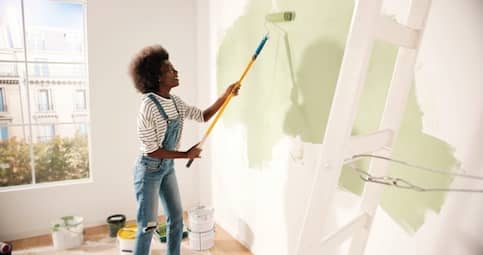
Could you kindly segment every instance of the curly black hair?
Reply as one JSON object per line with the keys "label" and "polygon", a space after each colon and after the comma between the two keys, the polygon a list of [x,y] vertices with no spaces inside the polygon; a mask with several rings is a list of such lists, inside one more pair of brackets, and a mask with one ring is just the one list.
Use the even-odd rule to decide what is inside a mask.
{"label": "curly black hair", "polygon": [[135,88],[141,93],[157,92],[159,90],[160,82],[160,77],[162,76],[161,67],[165,61],[165,60],[169,60],[169,54],[162,46],[158,45],[153,45],[144,48],[136,55],[135,55],[130,64],[129,69],[129,73],[134,83]]}

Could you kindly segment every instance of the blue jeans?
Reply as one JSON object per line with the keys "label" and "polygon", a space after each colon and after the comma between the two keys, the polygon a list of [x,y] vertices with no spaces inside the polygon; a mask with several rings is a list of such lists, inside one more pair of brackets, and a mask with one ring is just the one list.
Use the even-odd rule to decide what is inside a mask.
{"label": "blue jeans", "polygon": [[138,204],[137,213],[137,223],[138,225],[134,253],[136,255],[145,255],[149,254],[152,237],[157,226],[158,212],[158,194],[161,201],[167,221],[167,255],[179,255],[183,228],[183,219],[182,208],[178,186],[172,159],[159,159],[143,155],[138,158],[134,173],[134,187]]}

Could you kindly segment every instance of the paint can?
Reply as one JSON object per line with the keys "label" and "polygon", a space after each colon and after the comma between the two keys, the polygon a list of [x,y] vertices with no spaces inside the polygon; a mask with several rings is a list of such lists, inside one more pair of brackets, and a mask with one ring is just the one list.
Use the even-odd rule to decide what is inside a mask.
{"label": "paint can", "polygon": [[79,216],[65,216],[61,218],[52,222],[51,223],[51,230],[53,245],[56,250],[63,250],[78,247],[83,244],[83,218]]}
{"label": "paint can", "polygon": [[137,225],[129,225],[119,229],[117,233],[117,238],[119,243],[120,253],[122,255],[129,255],[134,254],[134,250],[136,234],[137,230]]}
{"label": "paint can", "polygon": [[189,219],[189,229],[193,232],[205,232],[213,229],[214,227],[214,210],[213,208],[202,205],[189,209],[188,213]]}
{"label": "paint can", "polygon": [[193,232],[190,230],[188,230],[189,242],[190,249],[197,251],[200,251],[207,250],[213,247],[214,245],[215,232],[214,229],[204,232]]}
{"label": "paint can", "polygon": [[106,221],[107,221],[109,229],[110,235],[110,237],[116,237],[118,232],[120,228],[124,227],[126,219],[125,215],[120,214],[116,214],[108,217]]}
{"label": "paint can", "polygon": [[197,251],[205,250],[209,249],[214,246],[215,231],[214,226],[214,209],[206,206],[200,205],[189,210],[188,212],[189,224],[188,233],[190,248]]}

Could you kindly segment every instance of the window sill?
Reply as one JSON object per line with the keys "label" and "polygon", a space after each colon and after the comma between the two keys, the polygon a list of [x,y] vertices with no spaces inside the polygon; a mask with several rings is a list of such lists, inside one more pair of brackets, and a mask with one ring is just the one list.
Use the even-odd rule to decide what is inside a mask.
{"label": "window sill", "polygon": [[0,187],[0,193],[14,192],[19,191],[32,190],[48,188],[54,188],[63,186],[67,186],[83,184],[89,184],[93,183],[93,182],[92,178],[84,178],[86,179],[70,180],[60,181],[56,182],[42,183],[32,184],[18,185],[7,187]]}

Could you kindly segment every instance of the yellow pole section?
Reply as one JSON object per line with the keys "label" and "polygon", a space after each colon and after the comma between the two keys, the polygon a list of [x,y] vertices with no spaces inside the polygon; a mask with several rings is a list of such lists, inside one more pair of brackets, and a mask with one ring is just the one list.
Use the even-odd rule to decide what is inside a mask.
{"label": "yellow pole section", "polygon": [[[203,137],[203,138],[197,147],[200,148],[202,147],[205,141],[209,135],[227,106],[234,94],[235,90],[241,87],[241,83],[245,77],[252,66],[257,57],[263,48],[268,38],[267,34],[262,40],[258,46],[254,54],[249,62],[245,68],[240,78],[236,84],[237,84],[232,90],[221,106],[216,115],[214,119],[208,128]],[[190,167],[190,166],[194,160],[195,159],[191,159],[187,162],[186,167]]]}
{"label": "yellow pole section", "polygon": [[237,84],[230,93],[220,108],[214,119],[205,133],[202,142],[208,137],[220,117],[223,113],[226,107],[232,98],[234,94],[234,92],[237,89],[241,87],[241,83],[254,62],[253,58],[246,67],[241,77],[237,83]]}

